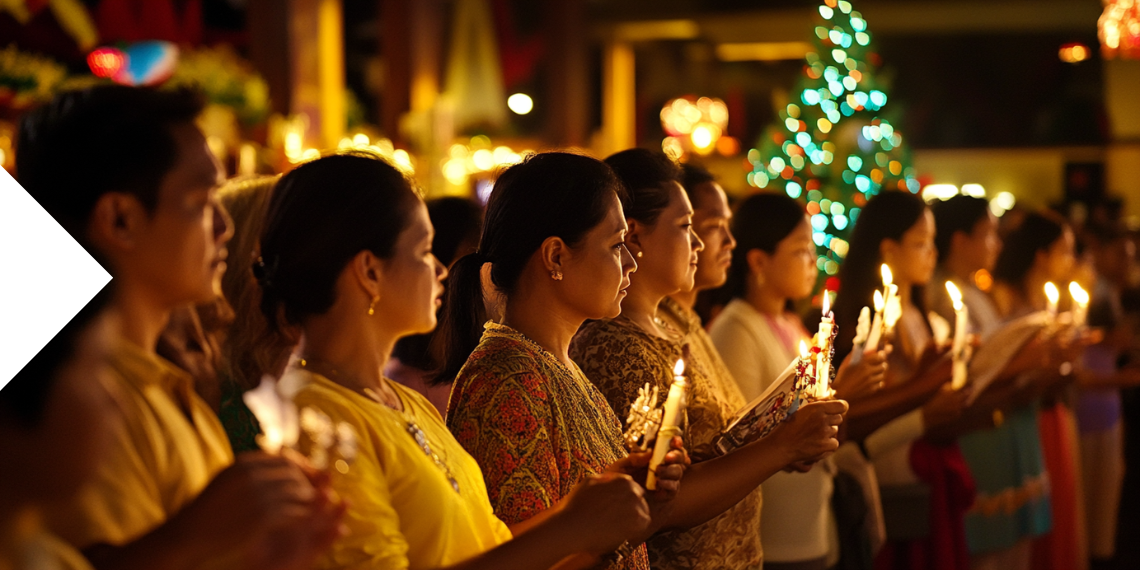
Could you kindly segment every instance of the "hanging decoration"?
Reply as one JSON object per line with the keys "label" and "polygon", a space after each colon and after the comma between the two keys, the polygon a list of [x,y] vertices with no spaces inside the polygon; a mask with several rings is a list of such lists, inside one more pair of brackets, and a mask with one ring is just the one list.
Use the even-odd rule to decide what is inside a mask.
{"label": "hanging decoration", "polygon": [[663,151],[677,160],[691,152],[706,156],[716,150],[724,155],[729,156],[738,152],[739,146],[734,138],[723,136],[727,128],[729,116],[727,106],[722,99],[703,97],[689,96],[669,100],[660,112],[662,127],[669,136],[662,141]]}
{"label": "hanging decoration", "polygon": [[[885,190],[900,190],[916,193],[921,189],[900,134],[886,112],[888,101],[886,89],[874,76],[881,59],[873,49],[867,22],[848,0],[826,0],[818,6],[819,19],[813,35],[814,50],[806,55],[803,74],[792,91],[793,99],[779,113],[779,121],[768,128],[757,147],[748,152],[748,184],[758,188],[783,191],[792,198],[804,200],[811,219],[814,240],[819,249],[816,264],[823,279],[835,275],[848,250],[848,234],[867,200]],[[830,289],[839,283],[828,283]]]}
{"label": "hanging decoration", "polygon": [[102,47],[92,51],[88,56],[87,63],[93,74],[98,77],[107,78],[124,85],[137,86],[152,86],[162,83],[171,77],[179,63],[179,48],[172,43],[163,41],[145,41],[133,44],[123,49],[112,47]]}
{"label": "hanging decoration", "polygon": [[1140,3],[1135,0],[1107,0],[1104,11],[1098,21],[1098,36],[1100,41],[1102,56],[1106,59],[1140,59]]}

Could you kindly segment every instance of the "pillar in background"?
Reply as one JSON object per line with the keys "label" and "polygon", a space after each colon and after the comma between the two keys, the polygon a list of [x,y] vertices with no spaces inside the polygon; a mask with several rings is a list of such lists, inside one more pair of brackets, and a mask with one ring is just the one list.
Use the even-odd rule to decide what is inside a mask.
{"label": "pillar in background", "polygon": [[558,146],[586,146],[589,127],[589,91],[588,44],[589,31],[586,27],[585,0],[560,0],[548,3],[546,27],[549,33],[547,64],[549,88],[547,95],[549,101],[545,103],[547,122],[546,128],[548,141]]}
{"label": "pillar in background", "polygon": [[603,140],[600,152],[603,156],[636,146],[636,120],[635,57],[633,47],[629,42],[611,38],[605,45],[603,59]]}
{"label": "pillar in background", "polygon": [[308,114],[310,124],[305,143],[323,148],[335,148],[346,130],[343,14],[341,0],[288,0],[290,80],[290,112]]}
{"label": "pillar in background", "polygon": [[1121,197],[1125,199],[1125,216],[1140,217],[1140,99],[1136,98],[1140,90],[1140,60],[1115,59],[1104,61],[1105,99],[1110,128],[1111,142],[1106,149],[1105,162],[1106,190]]}
{"label": "pillar in background", "polygon": [[281,56],[289,52],[289,3],[278,0],[249,0],[247,14],[250,54],[253,65],[263,76],[268,84],[271,103],[273,112],[285,115],[290,112],[291,98],[291,63],[288,58]]}
{"label": "pillar in background", "polygon": [[384,64],[383,90],[380,96],[380,108],[381,126],[385,134],[399,146],[405,143],[400,128],[400,118],[410,110],[411,60],[411,4],[405,0],[379,0],[381,54]]}

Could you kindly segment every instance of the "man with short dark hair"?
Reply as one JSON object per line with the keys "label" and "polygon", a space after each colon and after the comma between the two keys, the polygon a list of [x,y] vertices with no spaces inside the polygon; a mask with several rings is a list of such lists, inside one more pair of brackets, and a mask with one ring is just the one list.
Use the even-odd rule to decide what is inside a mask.
{"label": "man with short dark hair", "polygon": [[80,242],[105,262],[116,283],[113,305],[123,324],[111,357],[112,377],[122,397],[113,443],[90,487],[51,520],[56,531],[83,551],[99,569],[247,568],[251,569],[305,567],[334,539],[343,509],[331,506],[319,480],[316,486],[299,466],[283,458],[254,452],[235,459],[217,416],[193,390],[193,378],[156,354],[155,345],[173,309],[219,296],[231,226],[216,201],[215,188],[223,177],[194,120],[203,104],[193,92],[105,86],[64,94],[23,118],[17,148],[17,174],[24,188]]}

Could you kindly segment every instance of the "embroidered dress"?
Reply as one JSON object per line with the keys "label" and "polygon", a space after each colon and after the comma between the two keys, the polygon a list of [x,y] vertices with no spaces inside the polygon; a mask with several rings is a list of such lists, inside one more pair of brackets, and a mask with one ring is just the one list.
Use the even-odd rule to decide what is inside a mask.
{"label": "embroidered dress", "polygon": [[[727,426],[733,415],[745,402],[730,375],[693,315],[668,298],[662,305],[662,314],[674,321],[679,329],[676,340],[667,340],[648,335],[638,326],[624,317],[590,322],[584,325],[571,343],[570,355],[605,396],[614,410],[628,411],[640,388],[648,381],[659,387],[661,394],[666,394],[673,379],[673,368],[686,343],[691,347],[685,373],[689,386],[687,446],[696,462],[713,457],[714,440]],[[762,562],[759,521],[761,496],[758,488],[732,508],[706,523],[687,530],[660,533],[647,542],[652,568],[675,569],[758,568]]]}
{"label": "embroidered dress", "polygon": [[[488,322],[480,343],[457,376],[449,404],[446,426],[480,465],[495,514],[509,525],[525,521],[558,503],[586,476],[602,473],[608,465],[627,455],[622,444],[622,425],[605,400],[577,366],[568,367],[536,343],[508,326]],[[644,545],[640,546],[617,567],[626,570],[647,570],[649,566]]]}

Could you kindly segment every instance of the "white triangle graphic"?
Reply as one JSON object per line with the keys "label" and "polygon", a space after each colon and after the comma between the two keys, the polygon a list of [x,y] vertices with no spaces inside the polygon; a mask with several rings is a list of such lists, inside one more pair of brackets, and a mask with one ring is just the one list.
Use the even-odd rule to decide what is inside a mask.
{"label": "white triangle graphic", "polygon": [[6,171],[0,168],[0,389],[9,382],[20,369],[110,281],[111,277]]}

